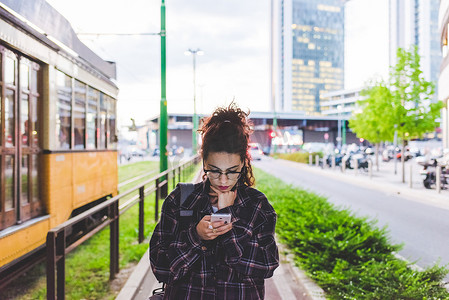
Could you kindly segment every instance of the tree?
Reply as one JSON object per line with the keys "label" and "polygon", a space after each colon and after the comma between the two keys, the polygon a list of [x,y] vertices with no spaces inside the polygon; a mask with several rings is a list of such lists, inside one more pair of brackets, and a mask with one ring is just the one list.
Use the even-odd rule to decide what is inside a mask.
{"label": "tree", "polygon": [[370,86],[361,91],[361,95],[367,97],[363,100],[359,100],[358,104],[362,110],[356,113],[349,121],[349,125],[352,131],[356,133],[358,137],[365,139],[376,145],[375,156],[376,154],[376,166],[379,171],[379,143],[386,141],[392,141],[394,136],[392,129],[394,118],[392,112],[391,98],[392,96],[387,84],[381,80],[370,84]]}
{"label": "tree", "polygon": [[[420,69],[420,57],[416,46],[409,51],[398,47],[397,54],[397,64],[391,68],[388,84],[382,81],[375,82],[363,90],[362,94],[368,97],[359,103],[363,110],[350,120],[350,127],[358,136],[376,144],[376,152],[378,154],[378,144],[383,141],[392,141],[396,130],[402,141],[402,154],[405,153],[405,144],[409,139],[421,137],[424,133],[432,131],[436,128],[437,124],[435,120],[439,117],[443,102],[432,103],[431,98],[434,93],[434,84],[424,79],[423,73]],[[401,154],[402,170],[402,181],[405,182],[405,156]],[[376,154],[376,160],[378,166],[378,159]]]}
{"label": "tree", "polygon": [[402,154],[401,158],[402,168],[402,181],[405,182],[405,156],[404,158],[405,143],[412,138],[419,138],[425,133],[434,130],[437,125],[435,120],[439,117],[442,106],[442,102],[431,103],[431,98],[434,93],[434,84],[424,79],[423,73],[420,68],[420,58],[417,47],[415,45],[409,52],[399,47],[397,53],[397,62],[395,66],[391,68],[390,75],[390,83],[389,81],[392,103],[392,112],[398,135],[402,140]]}

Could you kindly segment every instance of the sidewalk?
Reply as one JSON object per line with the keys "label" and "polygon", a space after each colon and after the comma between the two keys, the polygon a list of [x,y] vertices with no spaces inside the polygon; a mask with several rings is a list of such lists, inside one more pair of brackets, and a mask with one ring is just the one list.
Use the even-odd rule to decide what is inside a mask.
{"label": "sidewalk", "polygon": [[[265,300],[291,300],[295,299],[308,300],[325,300],[324,291],[306,276],[305,272],[297,268],[294,263],[291,256],[283,245],[278,243],[280,259],[281,264],[275,271],[273,276],[265,281]],[[115,300],[147,300],[154,289],[161,287],[161,285],[154,276],[151,270],[149,259],[149,250],[147,250]],[[202,176],[200,172],[192,182],[198,182]]]}
{"label": "sidewalk", "polygon": [[[284,251],[281,245],[280,250],[281,265],[275,271],[273,277],[265,280],[265,300],[290,300],[294,299],[309,300],[323,300],[325,299],[323,290],[307,277],[304,272],[295,267],[289,255],[284,255]],[[161,285],[154,276],[151,270],[149,260],[149,254],[148,249],[115,300],[147,300],[151,294],[153,289],[161,287]]]}

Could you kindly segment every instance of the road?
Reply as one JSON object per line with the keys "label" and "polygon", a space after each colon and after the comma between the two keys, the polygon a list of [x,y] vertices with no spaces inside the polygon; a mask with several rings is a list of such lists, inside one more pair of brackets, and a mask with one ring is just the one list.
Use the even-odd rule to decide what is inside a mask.
{"label": "road", "polygon": [[330,202],[338,206],[348,208],[359,216],[368,216],[372,219],[378,219],[378,227],[388,226],[389,234],[393,243],[405,244],[399,254],[408,260],[414,262],[420,267],[427,267],[436,263],[440,265],[449,264],[449,235],[446,231],[449,227],[449,209],[434,206],[421,201],[414,201],[395,194],[369,188],[369,180],[366,187],[341,181],[332,177],[320,175],[305,168],[300,168],[295,163],[268,158],[253,163],[253,165],[281,179],[286,182],[316,193],[328,198]]}

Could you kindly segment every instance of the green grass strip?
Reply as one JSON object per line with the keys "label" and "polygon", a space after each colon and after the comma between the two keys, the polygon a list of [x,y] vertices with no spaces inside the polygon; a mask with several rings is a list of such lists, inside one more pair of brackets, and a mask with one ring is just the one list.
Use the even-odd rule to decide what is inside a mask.
{"label": "green grass strip", "polygon": [[324,289],[329,299],[380,299],[384,300],[411,299],[449,299],[449,294],[441,283],[448,271],[445,267],[434,266],[422,271],[416,271],[406,262],[395,257],[393,253],[399,251],[402,246],[390,244],[386,228],[376,228],[376,221],[365,218],[358,217],[348,210],[337,208],[325,198],[292,186],[256,168],[257,187],[260,191],[264,192],[277,212],[278,216],[276,231],[281,241],[289,247],[293,253],[297,264],[302,269]]}

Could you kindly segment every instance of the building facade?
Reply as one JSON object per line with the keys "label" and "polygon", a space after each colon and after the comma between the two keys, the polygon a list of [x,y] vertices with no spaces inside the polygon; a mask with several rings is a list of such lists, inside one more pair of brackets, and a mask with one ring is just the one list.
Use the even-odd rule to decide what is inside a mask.
{"label": "building facade", "polygon": [[351,118],[353,112],[355,112],[359,109],[358,105],[358,101],[365,99],[366,97],[361,95],[362,88],[358,88],[360,89],[342,90],[334,91],[329,93],[323,94],[323,100],[321,103],[321,111],[322,115],[327,116],[340,116],[344,117],[348,119]]}
{"label": "building facade", "polygon": [[[277,122],[276,131],[273,127],[273,112],[256,112],[252,111],[250,115],[250,119],[253,123],[253,131],[250,137],[251,142],[255,142],[260,144],[265,152],[270,152],[271,146],[277,144],[277,151],[283,151],[296,150],[306,143],[322,143],[337,144],[338,130],[338,124],[344,121],[343,130],[346,134],[346,140],[348,144],[358,142],[356,135],[352,132],[348,126],[348,115],[342,114],[339,116],[334,115],[324,116],[299,116],[294,112],[278,112],[276,115]],[[168,114],[168,149],[177,149],[181,147],[185,149],[186,153],[190,153],[192,146],[192,114]],[[146,124],[137,128],[137,145],[142,149],[151,150],[158,149],[159,141],[159,114],[148,120]],[[202,138],[198,138],[199,143]]]}
{"label": "building facade", "polygon": [[295,112],[306,115],[316,115],[320,113],[321,108],[320,104],[323,93],[343,89],[344,83],[344,10],[344,0],[272,0],[271,47],[271,106],[272,110],[283,112]]}
{"label": "building facade", "polygon": [[[413,45],[417,45],[421,60],[421,69],[426,80],[434,82],[437,87],[438,79],[442,57],[441,53],[438,22],[439,0],[390,0],[389,4],[390,12],[390,65],[396,64],[396,51],[398,47],[408,49]],[[438,99],[437,93],[435,93],[434,101]]]}

